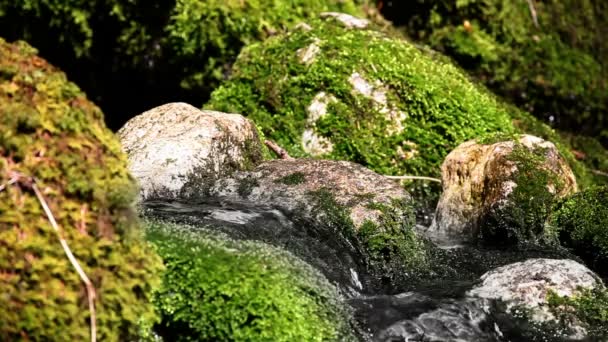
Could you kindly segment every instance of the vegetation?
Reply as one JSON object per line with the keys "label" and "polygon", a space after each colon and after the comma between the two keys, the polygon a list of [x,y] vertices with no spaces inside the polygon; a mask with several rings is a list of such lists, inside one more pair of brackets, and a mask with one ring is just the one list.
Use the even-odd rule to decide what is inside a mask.
{"label": "vegetation", "polygon": [[[231,78],[215,91],[206,107],[222,111],[244,113],[258,125],[266,136],[282,145],[294,157],[306,155],[302,141],[303,132],[312,127],[315,134],[330,142],[332,150],[320,156],[354,161],[386,174],[416,174],[435,176],[439,175],[439,166],[449,151],[463,141],[494,131],[514,132],[508,110],[491,95],[470,82],[467,76],[451,65],[433,60],[405,41],[390,39],[373,29],[347,29],[338,20],[311,21],[312,30],[302,28],[247,47],[236,62]],[[307,110],[313,101],[320,102],[325,101],[327,112],[312,124],[308,120]],[[300,56],[307,49],[316,50],[315,43],[319,52],[310,63],[303,63]],[[366,95],[355,89],[355,81],[370,89],[370,94]]]}
{"label": "vegetation", "polygon": [[404,31],[415,41],[422,42],[451,57],[462,67],[498,94],[538,117],[554,123],[561,128],[571,131],[575,126],[578,132],[594,136],[601,135],[605,142],[608,137],[606,109],[608,102],[607,82],[608,69],[606,64],[608,49],[604,38],[608,32],[607,3],[601,0],[559,0],[539,1],[471,0],[441,1],[417,0],[407,4],[407,10],[403,9],[404,3],[377,0],[384,6],[383,12],[388,19],[403,27]]}
{"label": "vegetation", "polygon": [[513,163],[517,169],[506,181],[513,181],[516,185],[504,204],[501,200],[494,205],[486,216],[482,218],[482,228],[481,233],[483,240],[492,244],[503,245],[507,242],[514,243],[533,243],[541,241],[555,243],[555,232],[548,228],[545,224],[554,204],[568,189],[556,172],[546,167],[546,149],[540,147],[529,148],[516,141],[513,150],[507,157],[507,160]]}
{"label": "vegetation", "polygon": [[[65,75],[36,55],[37,51],[22,41],[11,45],[0,39],[0,150],[0,184],[6,184],[15,171],[35,178],[61,229],[61,233],[95,287],[97,294],[96,306],[98,339],[105,341],[135,340],[139,333],[138,324],[142,321],[154,322],[157,317],[150,302],[152,289],[159,282],[160,260],[142,239],[132,205],[136,192],[136,187],[126,168],[126,159],[112,133],[104,127],[102,112],[86,98],[76,85],[67,81]],[[0,191],[0,332],[0,340],[12,341],[19,340],[81,341],[89,339],[89,315],[85,286],[68,260],[36,197],[26,184],[15,184]]]}
{"label": "vegetation", "polygon": [[314,207],[312,211],[322,213],[322,221],[325,229],[341,232],[353,246],[360,250],[362,257],[372,273],[376,273],[384,282],[397,283],[406,280],[410,276],[428,271],[428,247],[424,242],[414,231],[415,217],[412,203],[407,200],[394,200],[390,205],[375,203],[369,198],[361,198],[362,201],[368,201],[370,209],[378,209],[381,213],[377,222],[366,220],[359,228],[355,227],[350,217],[348,210],[338,204],[328,190],[323,189],[309,194]]}
{"label": "vegetation", "polygon": [[[230,71],[230,66],[244,45],[264,39],[325,11],[360,13],[360,9],[353,0],[299,0],[287,1],[253,0],[244,1],[236,0],[110,0],[76,1],[32,0],[18,1],[0,0],[0,30],[8,40],[24,39],[41,50],[44,55],[65,71],[109,112],[108,125],[116,130],[129,118],[154,106],[180,99],[198,106],[203,103],[211,91]],[[158,102],[150,103],[152,97]]]}
{"label": "vegetation", "polygon": [[196,233],[191,227],[159,222],[149,222],[147,236],[156,246],[167,268],[161,288],[156,292],[154,302],[162,317],[162,322],[156,326],[156,331],[168,341],[205,341],[210,340],[233,341],[333,341],[354,339],[349,327],[350,314],[343,305],[337,291],[326,279],[310,266],[288,253],[258,242],[233,241],[216,233],[197,228]]}
{"label": "vegetation", "polygon": [[563,245],[571,249],[582,258],[596,271],[603,275],[608,275],[608,268],[606,263],[608,259],[608,187],[597,187],[573,195],[559,203],[551,216],[550,225],[558,231],[560,239]]}
{"label": "vegetation", "polygon": [[605,340],[608,336],[608,291],[605,287],[598,287],[591,289],[587,289],[579,288],[576,294],[570,297],[562,297],[554,293],[549,293],[548,300],[548,304],[551,311],[559,320],[567,326],[572,322],[581,323],[587,330],[587,336],[593,340]]}

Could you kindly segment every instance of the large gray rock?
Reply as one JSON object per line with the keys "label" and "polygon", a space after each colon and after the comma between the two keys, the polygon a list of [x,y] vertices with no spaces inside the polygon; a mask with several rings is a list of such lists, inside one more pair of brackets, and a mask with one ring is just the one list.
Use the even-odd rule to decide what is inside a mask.
{"label": "large gray rock", "polygon": [[197,184],[207,182],[237,170],[253,168],[262,161],[261,143],[254,124],[243,116],[212,111],[202,111],[186,103],[170,103],[149,110],[129,120],[118,132],[123,148],[128,154],[131,172],[139,181],[141,188],[141,197],[145,199],[158,196],[172,198],[184,196],[184,187],[188,188],[190,184]]}
{"label": "large gray rock", "polygon": [[461,144],[446,157],[442,165],[442,174],[443,192],[439,200],[434,220],[427,234],[439,244],[451,244],[472,241],[481,238],[487,241],[494,239],[503,244],[514,240],[520,242],[545,237],[544,222],[554,200],[577,191],[577,186],[574,174],[553,143],[528,135],[521,135],[516,141],[510,140],[500,141],[499,135],[489,139],[498,140],[483,143],[473,140]]}
{"label": "large gray rock", "polygon": [[411,197],[398,183],[353,162],[309,159],[295,159],[293,160],[276,160],[264,162],[252,171],[237,172],[231,177],[222,179],[206,190],[212,196],[226,200],[239,201],[246,200],[250,202],[269,205],[287,211],[296,211],[300,214],[321,220],[321,211],[315,211],[315,194],[329,194],[339,207],[346,210],[355,227],[360,227],[366,220],[377,224],[383,212],[378,208],[383,205],[398,211],[398,217],[411,215],[411,207],[402,207],[405,203],[410,204]]}
{"label": "large gray rock", "polygon": [[[545,259],[532,259],[503,266],[484,274],[481,278],[481,284],[469,291],[467,295],[472,297],[501,300],[507,304],[507,310],[522,306],[532,311],[531,320],[538,322],[546,322],[556,318],[549,310],[547,305],[549,292],[553,292],[560,296],[570,297],[576,294],[578,288],[592,288],[603,285],[600,280],[593,272],[583,265],[571,260]],[[575,325],[571,327],[577,336],[581,337],[584,333],[584,328]]]}

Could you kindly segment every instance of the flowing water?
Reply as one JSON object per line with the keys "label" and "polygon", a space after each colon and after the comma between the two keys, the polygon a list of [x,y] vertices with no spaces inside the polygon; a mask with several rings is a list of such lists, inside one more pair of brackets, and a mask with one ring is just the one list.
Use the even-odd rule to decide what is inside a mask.
{"label": "flowing water", "polygon": [[564,337],[545,335],[534,327],[527,326],[523,321],[505,313],[504,305],[490,300],[466,297],[466,292],[472,288],[483,273],[495,267],[534,257],[564,257],[563,252],[533,248],[513,250],[482,249],[470,247],[433,250],[433,263],[437,265],[431,272],[421,275],[415,274],[395,284],[380,278],[367,264],[361,247],[349,241],[337,227],[320,226],[305,218],[268,206],[246,202],[228,202],[217,199],[202,202],[181,202],[169,200],[146,201],[142,205],[142,213],[146,216],[197,227],[205,227],[220,231],[235,239],[256,240],[286,249],[318,269],[341,290],[353,310],[358,333],[363,341],[551,341],[568,341]]}

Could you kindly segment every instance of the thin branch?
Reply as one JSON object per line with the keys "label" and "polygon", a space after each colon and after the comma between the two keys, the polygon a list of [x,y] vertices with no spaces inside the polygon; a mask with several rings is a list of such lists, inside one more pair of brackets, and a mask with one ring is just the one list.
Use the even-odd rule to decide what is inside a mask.
{"label": "thin branch", "polygon": [[539,26],[537,15],[537,13],[534,5],[533,0],[527,0],[532,17],[535,27],[538,28]]}
{"label": "thin branch", "polygon": [[19,177],[15,176],[8,181],[8,182],[1,185],[0,186],[0,192],[4,190],[9,186],[15,183],[19,180]]}
{"label": "thin branch", "polygon": [[407,175],[401,176],[394,176],[384,175],[384,177],[391,179],[397,179],[401,180],[405,179],[414,180],[425,180],[437,182],[441,183],[441,180],[437,178],[421,176],[411,176]]}
{"label": "thin branch", "polygon": [[36,184],[36,180],[32,177],[27,177],[18,173],[13,173],[12,178],[7,183],[0,185],[0,191],[3,191],[6,187],[19,181],[21,181],[29,186],[34,192],[58,238],[63,249],[70,262],[77,272],[86,287],[90,314],[91,342],[96,342],[96,321],[95,300],[96,294],[94,286],[79,264],[68,245],[66,240],[61,235],[60,229],[42,193]]}
{"label": "thin branch", "polygon": [[280,159],[291,160],[295,159],[293,157],[289,156],[288,152],[273,141],[271,140],[266,140],[265,143]]}
{"label": "thin branch", "polygon": [[602,176],[608,177],[608,173],[603,171],[593,169],[590,171],[594,174]]}

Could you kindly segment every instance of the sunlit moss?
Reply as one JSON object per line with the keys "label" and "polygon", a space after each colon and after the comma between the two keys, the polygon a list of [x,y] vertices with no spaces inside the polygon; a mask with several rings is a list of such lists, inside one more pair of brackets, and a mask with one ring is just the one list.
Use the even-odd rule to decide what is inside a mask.
{"label": "sunlit moss", "polygon": [[[127,170],[127,162],[115,136],[104,126],[102,112],[72,83],[68,82],[65,75],[37,56],[35,50],[23,42],[9,44],[0,38],[0,70],[4,71],[0,80],[0,184],[8,182],[12,171],[35,177],[62,231],[63,236],[96,289],[98,339],[106,341],[122,341],[135,339],[139,332],[138,324],[142,321],[154,321],[157,317],[150,303],[152,289],[159,281],[160,261],[142,239],[132,206],[136,193],[136,187]],[[89,339],[89,315],[85,287],[68,260],[36,197],[27,186],[8,186],[0,194],[0,318],[0,340],[12,341],[19,340],[80,341]]]}

